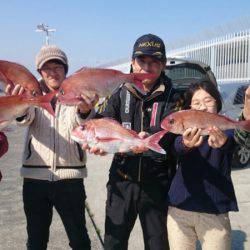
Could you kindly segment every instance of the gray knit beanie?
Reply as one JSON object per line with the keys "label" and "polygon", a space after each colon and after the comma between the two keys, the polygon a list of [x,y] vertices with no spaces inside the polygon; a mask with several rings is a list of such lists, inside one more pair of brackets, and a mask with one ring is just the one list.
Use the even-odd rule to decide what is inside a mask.
{"label": "gray knit beanie", "polygon": [[66,54],[59,48],[55,45],[47,45],[42,47],[36,56],[35,62],[36,64],[36,69],[39,71],[45,63],[51,60],[58,60],[62,62],[65,67],[65,71],[67,74],[68,68],[68,60]]}

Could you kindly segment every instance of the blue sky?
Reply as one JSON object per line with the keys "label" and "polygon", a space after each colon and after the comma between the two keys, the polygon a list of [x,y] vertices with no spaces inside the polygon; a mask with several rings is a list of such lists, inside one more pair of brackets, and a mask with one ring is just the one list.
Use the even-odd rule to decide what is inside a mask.
{"label": "blue sky", "polygon": [[123,58],[130,58],[134,41],[141,35],[148,33],[153,33],[158,35],[165,41],[166,45],[171,44],[189,37],[194,37],[202,32],[250,15],[250,0],[231,1],[225,0],[196,1],[192,0],[186,1],[151,0],[135,1],[137,0],[115,1],[86,1],[40,0],[27,1],[9,0],[7,1],[1,1],[0,22],[1,37],[0,38],[0,59],[8,60],[18,62],[26,66],[34,73],[34,58],[36,53],[44,42],[44,35],[35,31],[37,24],[44,22],[57,30],[52,36],[51,43],[59,45],[68,55],[70,63],[70,72],[74,71],[83,66],[93,66],[98,65]]}

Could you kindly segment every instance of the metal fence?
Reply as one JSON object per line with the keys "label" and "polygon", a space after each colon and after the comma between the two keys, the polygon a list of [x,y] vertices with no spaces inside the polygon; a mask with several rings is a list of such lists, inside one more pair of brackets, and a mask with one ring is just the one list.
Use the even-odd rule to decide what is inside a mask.
{"label": "metal fence", "polygon": [[246,82],[250,81],[250,30],[246,30],[237,33],[231,34],[208,41],[201,42],[196,44],[186,46],[175,50],[167,51],[167,57],[173,57],[188,58],[200,61],[210,65],[219,83]]}

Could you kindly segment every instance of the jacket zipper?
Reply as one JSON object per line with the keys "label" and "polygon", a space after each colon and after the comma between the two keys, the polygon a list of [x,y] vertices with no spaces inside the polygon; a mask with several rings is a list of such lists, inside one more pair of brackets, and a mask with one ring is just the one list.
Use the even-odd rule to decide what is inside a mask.
{"label": "jacket zipper", "polygon": [[[143,127],[144,114],[143,109],[143,99],[141,102],[141,132],[142,132],[144,128]],[[139,168],[138,175],[138,179],[137,179],[139,183],[141,180],[141,170],[142,156],[140,156],[139,161]]]}
{"label": "jacket zipper", "polygon": [[[52,181],[54,181],[54,173],[56,170],[56,144],[55,146],[56,142],[56,121],[55,117],[51,118],[53,119],[53,136],[54,140],[53,147],[53,159],[52,174]],[[56,105],[55,108],[55,112],[57,115],[58,109],[58,105]]]}

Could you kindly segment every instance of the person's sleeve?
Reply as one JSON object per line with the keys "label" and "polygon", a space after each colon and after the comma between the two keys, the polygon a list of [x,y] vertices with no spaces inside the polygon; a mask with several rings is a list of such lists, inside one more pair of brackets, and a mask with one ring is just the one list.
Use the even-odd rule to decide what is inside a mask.
{"label": "person's sleeve", "polygon": [[89,112],[85,113],[81,113],[78,108],[79,107],[76,107],[75,112],[75,120],[74,122],[78,123],[76,124],[80,124],[85,120],[87,120],[91,118],[90,114],[92,114],[90,113],[94,111],[90,110]]}
{"label": "person's sleeve", "polygon": [[227,138],[226,142],[225,143],[222,147],[218,148],[223,152],[228,153],[232,152],[230,153],[233,153],[236,143],[235,145],[234,132],[233,130],[228,130],[224,132],[226,134]]}
{"label": "person's sleeve", "polygon": [[183,144],[183,138],[181,135],[177,135],[170,132],[167,132],[164,136],[159,142],[159,145],[167,152],[171,151],[170,152],[175,156],[182,155],[189,153],[192,149],[187,147]]}
{"label": "person's sleeve", "polygon": [[[234,138],[237,144],[241,146],[246,148],[246,149],[250,150],[250,133],[242,129],[236,128],[234,132]],[[239,118],[240,122],[242,120],[245,120],[242,112]]]}
{"label": "person's sleeve", "polygon": [[85,120],[89,118],[91,111],[91,109],[89,112],[85,113],[80,112],[78,108],[76,112],[78,118],[81,120]]}
{"label": "person's sleeve", "polygon": [[92,118],[100,118],[107,117],[112,118],[120,122],[120,102],[121,104],[120,97],[120,90],[119,90],[109,97],[105,99],[103,103],[99,106],[96,109],[95,113],[91,115],[94,117]]}
{"label": "person's sleeve", "polygon": [[183,142],[183,137],[182,135],[178,135],[175,139],[173,146],[173,150],[172,152],[176,155],[184,155],[188,153],[194,149],[195,148],[190,148],[185,146]]}
{"label": "person's sleeve", "polygon": [[89,112],[85,114],[81,113],[77,110],[76,112],[77,122],[78,124],[82,121],[84,120],[95,119],[106,117],[112,118],[118,120],[119,116],[120,117],[119,113],[120,109],[119,110],[120,101],[119,97],[120,97],[119,93],[115,92],[113,95],[106,98],[105,99],[102,103],[98,105]]}
{"label": "person's sleeve", "polygon": [[160,125],[156,126],[148,127],[149,128],[145,129],[145,132],[149,133],[151,135],[158,132],[162,130],[161,126]]}
{"label": "person's sleeve", "polygon": [[26,126],[30,125],[33,121],[35,117],[35,107],[30,107],[23,116],[22,116],[16,118],[16,122],[18,126]]}
{"label": "person's sleeve", "polygon": [[4,155],[8,150],[8,142],[7,138],[3,132],[0,132],[0,157]]}
{"label": "person's sleeve", "polygon": [[173,146],[176,138],[178,136],[170,132],[168,132],[160,139],[159,144],[166,152],[172,151],[173,150]]}

